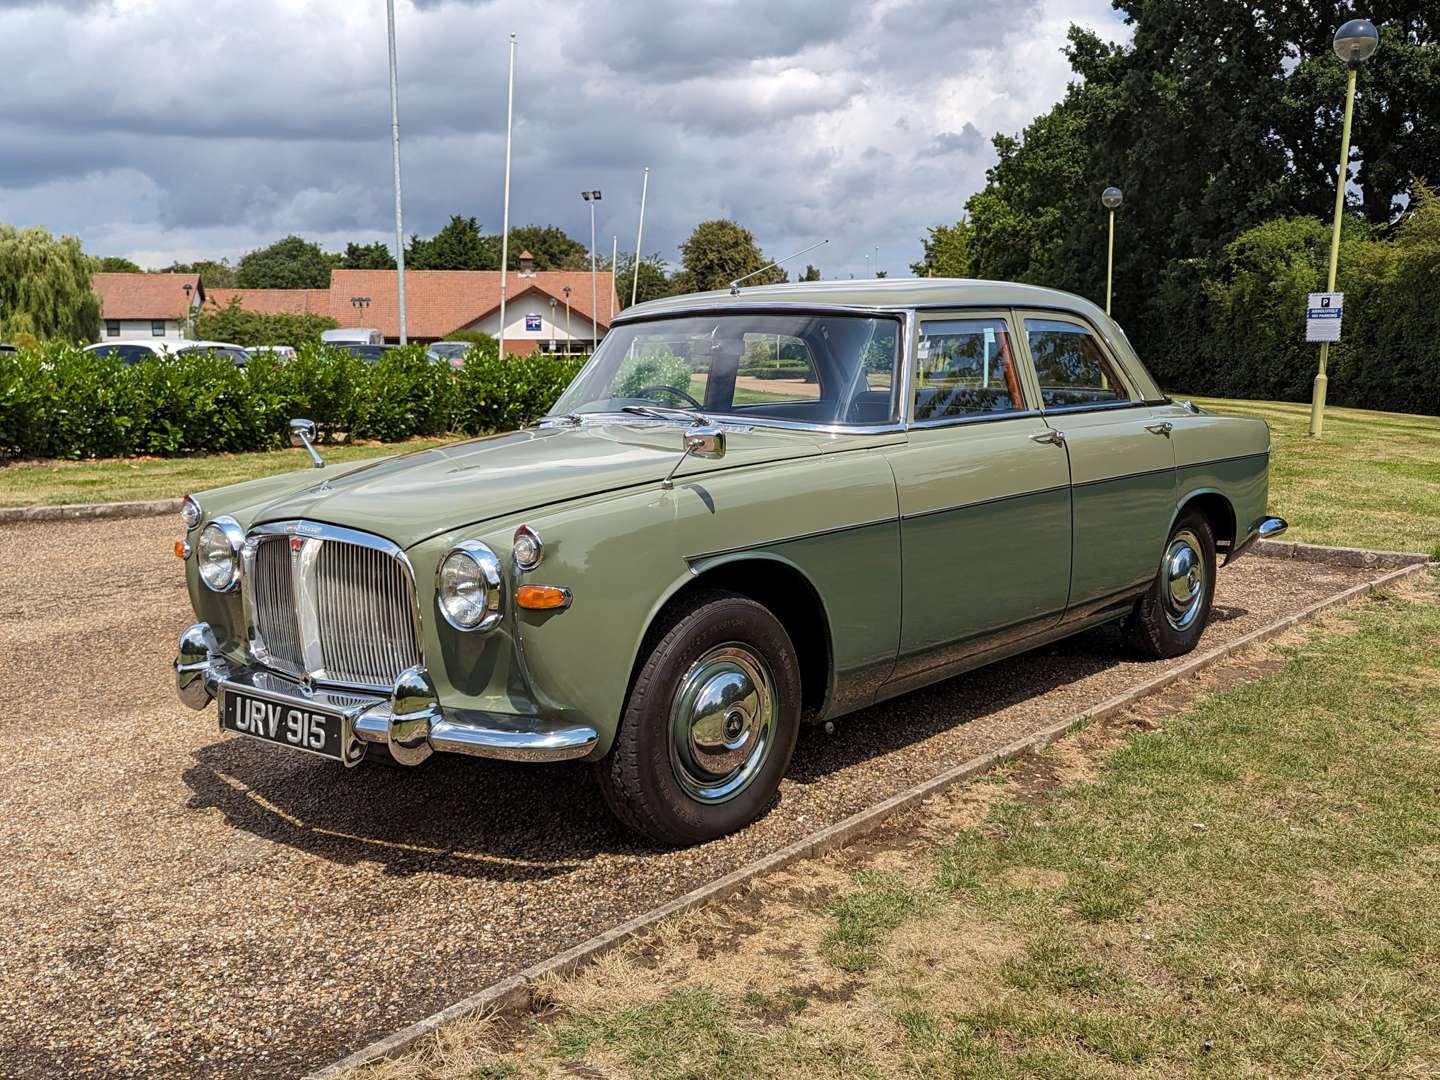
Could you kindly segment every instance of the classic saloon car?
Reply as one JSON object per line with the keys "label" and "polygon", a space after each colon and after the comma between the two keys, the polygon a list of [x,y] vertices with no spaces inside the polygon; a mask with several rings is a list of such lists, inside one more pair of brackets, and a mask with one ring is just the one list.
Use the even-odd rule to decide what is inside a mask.
{"label": "classic saloon car", "polygon": [[356,765],[370,753],[415,766],[437,751],[525,761],[588,760],[617,816],[650,838],[669,845],[701,842],[747,825],[771,804],[803,723],[822,721],[1113,619],[1139,651],[1158,658],[1193,649],[1208,620],[1218,564],[1286,526],[1266,513],[1270,433],[1261,421],[1213,416],[1162,395],[1115,323],[1082,298],[1036,287],[976,281],[886,280],[767,287],[667,299],[627,309],[547,417],[528,429],[403,456],[254,480],[187,499],[183,551],[197,623],[182,634],[176,668],[181,700],[199,710],[218,697],[220,727]]}

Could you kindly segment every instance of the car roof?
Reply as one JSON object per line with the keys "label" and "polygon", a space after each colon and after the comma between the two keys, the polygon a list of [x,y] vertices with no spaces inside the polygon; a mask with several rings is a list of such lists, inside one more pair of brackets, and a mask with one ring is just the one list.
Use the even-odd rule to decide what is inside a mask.
{"label": "car roof", "polygon": [[1071,311],[1098,323],[1105,318],[1103,311],[1090,300],[1060,290],[1019,283],[957,278],[887,278],[883,279],[841,280],[749,286],[741,285],[737,295],[721,290],[674,296],[635,305],[616,317],[616,322],[686,310],[733,307],[737,305],[794,304],[814,304],[876,309],[958,307],[1033,307]]}

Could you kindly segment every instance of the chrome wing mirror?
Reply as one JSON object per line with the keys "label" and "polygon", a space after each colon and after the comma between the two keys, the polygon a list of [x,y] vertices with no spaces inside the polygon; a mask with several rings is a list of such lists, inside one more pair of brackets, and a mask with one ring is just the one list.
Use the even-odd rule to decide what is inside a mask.
{"label": "chrome wing mirror", "polygon": [[289,422],[290,436],[290,442],[292,446],[304,446],[311,458],[315,468],[323,468],[324,464],[323,460],[315,449],[316,425],[313,420],[305,419],[293,419]]}
{"label": "chrome wing mirror", "polygon": [[724,457],[726,450],[726,437],[724,432],[719,426],[708,424],[689,428],[682,433],[683,453],[662,482],[662,488],[668,490],[673,488],[673,475],[690,455],[707,460],[717,460]]}

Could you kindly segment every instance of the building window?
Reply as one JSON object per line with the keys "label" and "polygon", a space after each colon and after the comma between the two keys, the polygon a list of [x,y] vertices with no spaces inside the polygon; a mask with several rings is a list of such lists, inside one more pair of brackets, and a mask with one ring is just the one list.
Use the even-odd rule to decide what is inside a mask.
{"label": "building window", "polygon": [[106,336],[111,337],[116,337],[120,336],[121,329],[119,320],[107,320],[105,323]]}
{"label": "building window", "polygon": [[166,334],[166,321],[162,320],[152,320],[152,336],[157,337],[164,337]]}

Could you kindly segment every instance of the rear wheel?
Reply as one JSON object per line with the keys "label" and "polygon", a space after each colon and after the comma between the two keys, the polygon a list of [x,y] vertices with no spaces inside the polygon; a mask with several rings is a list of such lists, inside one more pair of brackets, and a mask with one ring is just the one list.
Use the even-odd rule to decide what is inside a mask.
{"label": "rear wheel", "polygon": [[785,628],[768,609],[748,598],[734,593],[711,591],[698,594],[668,614],[647,638],[648,651],[631,690],[613,748],[595,768],[606,802],[624,823],[658,843],[679,846],[708,841],[744,827],[769,809],[793,751],[799,724],[801,687],[798,660]]}
{"label": "rear wheel", "polygon": [[1125,635],[1129,644],[1140,653],[1155,658],[1169,658],[1185,654],[1194,649],[1208,623],[1213,599],[1217,563],[1213,531],[1204,515],[1192,512],[1184,515],[1177,521],[1167,542],[1155,582],[1139,600],[1125,625]]}

